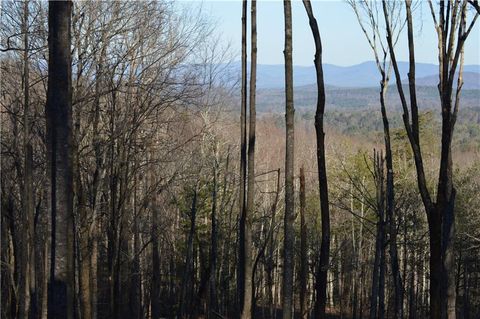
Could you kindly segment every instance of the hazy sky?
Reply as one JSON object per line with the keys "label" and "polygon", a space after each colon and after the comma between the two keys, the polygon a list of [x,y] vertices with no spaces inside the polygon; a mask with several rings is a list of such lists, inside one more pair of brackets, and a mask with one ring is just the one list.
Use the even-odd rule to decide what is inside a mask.
{"label": "hazy sky", "polygon": [[[345,66],[359,63],[369,60],[373,60],[373,56],[351,8],[343,0],[332,1],[318,0],[312,2],[315,15],[319,24],[322,40],[324,53],[323,62]],[[283,64],[284,27],[283,18],[283,2],[279,0],[258,0],[257,6],[258,56],[258,63],[265,64]],[[203,9],[216,21],[223,40],[231,42],[233,51],[238,52],[237,60],[240,56],[241,38],[241,10],[242,2],[237,0],[213,1],[203,0]],[[300,0],[293,0],[292,4],[293,26],[293,57],[295,65],[312,65],[314,47],[312,37],[304,7]],[[437,63],[437,44],[431,16],[425,0],[422,5],[416,10],[414,24],[417,31],[415,35],[416,55],[417,62]],[[466,42],[465,64],[480,64],[480,19]],[[403,61],[408,60],[406,41],[400,41],[397,50],[397,59]],[[248,20],[250,17],[250,9],[248,9]]]}

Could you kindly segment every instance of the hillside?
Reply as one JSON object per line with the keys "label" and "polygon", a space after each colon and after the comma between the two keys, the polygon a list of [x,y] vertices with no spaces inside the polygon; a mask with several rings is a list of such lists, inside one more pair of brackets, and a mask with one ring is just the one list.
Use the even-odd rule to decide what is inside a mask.
{"label": "hillside", "polygon": [[[379,89],[374,87],[368,88],[346,88],[329,86],[326,90],[326,104],[327,109],[351,109],[377,107],[379,102]],[[283,112],[284,104],[284,90],[278,88],[274,89],[260,89],[257,93],[257,106],[259,112]],[[295,87],[294,94],[295,107],[299,110],[314,110],[316,101],[316,85],[305,85],[307,86]],[[438,92],[436,86],[417,86],[417,98],[420,109],[426,109],[437,108],[439,104]],[[461,108],[465,108],[469,107],[476,108],[480,107],[480,90],[476,89],[463,89],[462,94]],[[396,87],[391,85],[387,93],[387,104],[389,108],[399,110],[401,106]],[[408,99],[408,88],[404,87],[406,93]],[[428,81],[427,77],[424,81]]]}

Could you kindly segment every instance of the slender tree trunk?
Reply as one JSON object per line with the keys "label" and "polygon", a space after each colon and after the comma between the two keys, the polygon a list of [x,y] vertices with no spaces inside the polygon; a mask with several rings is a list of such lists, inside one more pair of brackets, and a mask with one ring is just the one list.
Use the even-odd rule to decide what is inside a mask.
{"label": "slender tree trunk", "polygon": [[295,233],[294,232],[295,207],[294,198],[294,111],[293,88],[293,73],[292,50],[292,25],[291,0],[284,0],[285,38],[285,46],[284,50],[285,64],[285,102],[286,108],[285,112],[286,126],[285,174],[285,206],[284,229],[284,249],[283,272],[283,319],[289,319],[293,317],[294,306],[293,302],[294,252]]}
{"label": "slender tree trunk", "polygon": [[151,231],[152,245],[152,277],[150,294],[151,302],[152,319],[160,319],[160,303],[161,299],[160,292],[160,267],[159,244],[158,234],[159,232],[159,209],[157,200],[157,196],[155,193],[151,209],[152,217],[152,227]]}
{"label": "slender tree trunk", "polygon": [[272,230],[269,234],[268,243],[268,255],[266,259],[266,283],[268,296],[269,314],[269,318],[274,318],[274,314],[276,310],[276,305],[275,301],[276,296],[274,286],[275,288],[275,243],[274,228],[276,224],[276,216],[277,206],[279,198],[280,192],[280,169],[278,169],[277,172],[276,190],[275,197],[272,207],[272,213],[271,224]]}
{"label": "slender tree trunk", "polygon": [[239,201],[239,212],[240,216],[239,221],[239,249],[237,275],[237,313],[241,314],[243,310],[243,306],[245,291],[245,271],[246,245],[245,241],[246,213],[246,184],[247,162],[246,130],[247,96],[247,20],[247,0],[243,0],[242,5],[242,60],[241,113],[240,124],[241,128],[240,132],[241,136],[240,172]]}
{"label": "slender tree trunk", "polygon": [[317,272],[315,314],[316,318],[322,319],[326,317],[327,281],[327,277],[329,266],[330,242],[330,219],[327,174],[326,170],[325,149],[324,117],[325,105],[325,88],[323,76],[322,57],[322,44],[318,25],[313,13],[313,9],[309,0],[303,1],[308,16],[310,26],[314,40],[316,49],[314,62],[316,71],[317,89],[317,102],[315,120],[315,124],[317,148],[317,156],[318,174],[322,227],[322,237],[320,251],[320,258]]}
{"label": "slender tree trunk", "polygon": [[380,227],[378,221],[376,228],[377,228],[375,242],[375,250],[374,265],[372,273],[372,281],[370,300],[370,306],[369,319],[376,319],[378,312],[378,291],[379,287],[378,284],[379,279],[380,259]]}
{"label": "slender tree trunk", "polygon": [[386,214],[389,237],[389,247],[390,261],[394,287],[394,312],[393,314],[395,319],[403,318],[403,292],[404,290],[399,267],[397,245],[397,231],[395,214],[394,210],[395,206],[393,159],[391,147],[391,143],[388,117],[386,112],[385,99],[387,91],[387,82],[384,72],[381,86],[380,99],[382,118],[384,131],[385,159],[387,173],[386,174]]}
{"label": "slender tree trunk", "polygon": [[194,189],[193,194],[192,204],[190,214],[190,230],[188,238],[187,247],[186,259],[185,264],[185,272],[182,283],[180,306],[180,318],[187,318],[187,316],[192,309],[193,303],[192,297],[193,297],[193,282],[195,274],[194,273],[194,248],[193,243],[195,234],[196,226],[197,198],[197,189]]}
{"label": "slender tree trunk", "polygon": [[46,107],[49,160],[49,165],[51,177],[52,242],[51,255],[51,267],[49,297],[49,317],[73,319],[74,313],[74,280],[73,209],[73,164],[72,141],[72,109],[71,68],[70,33],[72,5],[71,1],[49,3],[49,63],[47,101]]}
{"label": "slender tree trunk", "polygon": [[409,299],[409,303],[408,301],[409,306],[408,311],[409,315],[409,319],[415,319],[416,317],[415,293],[415,251],[413,251],[411,255],[410,268]]}
{"label": "slender tree trunk", "polygon": [[245,268],[244,277],[244,295],[241,319],[247,319],[252,317],[252,305],[253,284],[252,235],[252,222],[255,211],[255,143],[256,133],[255,129],[256,123],[256,108],[255,104],[256,94],[256,75],[257,53],[257,40],[256,17],[256,0],[252,0],[251,5],[251,62],[250,73],[249,116],[248,143],[247,174],[247,193],[245,215],[245,238],[244,243],[245,259],[244,264]]}
{"label": "slender tree trunk", "polygon": [[76,223],[75,236],[75,243],[78,269],[76,272],[78,276],[79,309],[77,310],[82,318],[91,318],[92,316],[91,310],[90,279],[90,272],[91,268],[90,261],[90,247],[89,232],[83,231],[83,227],[88,229],[88,225],[82,225],[82,221],[88,220],[86,197],[82,183],[81,175],[79,142],[76,137],[80,136],[80,116],[77,116],[75,125],[76,131],[74,134],[74,150],[75,148],[74,165],[76,173],[74,179],[74,189],[76,200],[76,216],[78,216],[79,224]]}
{"label": "slender tree trunk", "polygon": [[142,277],[140,265],[140,230],[138,218],[140,217],[137,208],[137,176],[134,176],[134,181],[132,201],[133,217],[133,255],[131,269],[132,274],[131,278],[130,297],[130,318],[135,319],[139,319],[143,318],[142,299],[141,291]]}
{"label": "slender tree trunk", "polygon": [[218,182],[218,161],[215,157],[213,168],[213,183],[212,200],[211,223],[211,236],[210,259],[209,289],[209,318],[214,318],[218,312],[217,287],[216,279],[217,269],[217,259],[218,251],[217,244],[218,240],[217,219],[217,204]]}
{"label": "slender tree trunk", "polygon": [[374,173],[376,188],[377,221],[376,230],[375,251],[374,268],[372,274],[372,281],[370,305],[370,319],[380,318],[378,319],[384,318],[384,284],[385,262],[384,213],[385,194],[384,181],[384,162],[383,155],[380,153],[374,152]]}
{"label": "slender tree trunk", "polygon": [[378,319],[385,319],[385,275],[386,265],[385,242],[385,222],[382,215],[381,223],[380,242],[380,258],[379,281],[379,300]]}
{"label": "slender tree trunk", "polygon": [[[93,195],[92,206],[92,220],[88,232],[91,245],[90,260],[90,299],[92,319],[97,319],[98,311],[97,312],[98,296],[98,257],[99,225],[99,202],[104,179],[106,174],[104,166],[106,157],[102,154],[100,134],[99,130],[101,107],[100,103],[101,91],[101,85],[104,84],[103,79],[104,58],[106,53],[106,49],[104,45],[100,52],[96,67],[96,74],[94,104],[94,114],[92,126],[92,142],[95,158],[95,170],[92,191]],[[105,35],[105,31],[102,34],[102,42],[104,41]]]}
{"label": "slender tree trunk", "polygon": [[48,295],[49,267],[48,269],[49,261],[49,242],[47,238],[46,237],[43,251],[44,249],[43,256],[43,268],[42,289],[43,287],[42,294],[42,301],[40,314],[40,318],[43,319],[47,319],[48,317]]}
{"label": "slender tree trunk", "polygon": [[308,254],[307,250],[308,246],[307,239],[307,226],[305,218],[306,197],[305,186],[305,180],[304,167],[302,166],[300,170],[300,220],[301,218],[300,227],[300,275],[299,273],[300,281],[300,317],[303,319],[308,319],[307,296],[307,285],[308,263]]}
{"label": "slender tree trunk", "polygon": [[30,304],[33,299],[35,278],[31,269],[34,269],[34,250],[35,246],[33,221],[34,217],[34,201],[33,178],[33,152],[31,143],[30,124],[29,77],[29,33],[28,29],[29,7],[29,1],[24,1],[24,14],[22,24],[22,32],[24,32],[23,71],[24,114],[23,118],[24,122],[24,161],[23,184],[23,213],[21,225],[25,240],[22,240],[20,283],[19,288],[19,318],[27,318],[30,314]]}
{"label": "slender tree trunk", "polygon": [[90,273],[91,269],[90,258],[91,260],[88,241],[87,234],[80,235],[81,239],[79,245],[79,261],[80,271],[79,278],[80,292],[81,312],[82,318],[92,318],[90,281],[91,275]]}
{"label": "slender tree trunk", "polygon": [[463,265],[464,269],[463,286],[464,292],[463,296],[464,308],[464,319],[470,319],[470,307],[469,294],[470,284],[469,279],[470,275],[469,270],[469,262],[468,260],[464,260],[464,264]]}

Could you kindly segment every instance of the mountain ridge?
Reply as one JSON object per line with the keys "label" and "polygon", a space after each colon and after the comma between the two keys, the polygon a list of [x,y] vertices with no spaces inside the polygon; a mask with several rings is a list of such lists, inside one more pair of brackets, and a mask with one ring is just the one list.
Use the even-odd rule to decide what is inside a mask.
{"label": "mountain ridge", "polygon": [[[340,66],[327,63],[323,64],[324,77],[326,85],[347,88],[359,88],[378,87],[381,79],[375,61],[367,61],[361,63],[349,66]],[[284,66],[281,64],[257,64],[257,88],[284,88]],[[438,65],[427,63],[416,63],[416,77],[419,85],[428,86],[436,86],[438,81],[435,82],[435,77],[438,78]],[[310,66],[294,66],[294,86],[302,86],[316,83],[315,70],[314,65]],[[480,89],[480,65],[464,65],[464,88],[475,89]],[[400,73],[402,79],[406,79],[408,75],[409,63],[403,61],[398,63]],[[234,62],[231,67],[234,71],[238,71],[240,67],[239,62]],[[395,84],[395,78],[392,71],[390,77],[390,84]]]}

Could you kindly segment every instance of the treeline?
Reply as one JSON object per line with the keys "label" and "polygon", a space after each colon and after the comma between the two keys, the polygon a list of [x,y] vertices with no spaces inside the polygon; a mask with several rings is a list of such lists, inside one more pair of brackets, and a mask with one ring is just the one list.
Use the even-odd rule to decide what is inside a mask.
{"label": "treeline", "polygon": [[[171,2],[49,2],[30,0],[2,2],[1,83],[1,318],[329,318],[448,318],[475,318],[480,315],[480,197],[480,156],[474,147],[455,147],[445,134],[453,132],[461,92],[444,84],[442,105],[450,103],[452,119],[444,113],[440,119],[417,113],[414,83],[410,83],[408,99],[402,101],[404,127],[380,98],[377,111],[382,122],[373,125],[374,136],[346,133],[325,111],[320,35],[310,1],[304,3],[316,45],[317,109],[315,116],[294,116],[294,92],[291,73],[291,2],[285,1],[287,120],[276,115],[256,117],[255,71],[247,75],[247,56],[256,64],[256,4],[242,1],[243,69],[239,85],[233,87],[228,65],[232,54],[222,46],[213,25],[199,9],[185,8]],[[375,3],[395,35],[411,18],[409,1]],[[440,9],[457,14],[450,33],[460,32],[460,44],[468,28],[460,27],[467,23],[467,1],[440,2]],[[394,66],[388,67],[395,46],[382,37],[384,55],[377,58],[383,98]],[[454,211],[453,224],[431,219]],[[366,13],[374,12],[370,2],[358,2]],[[377,39],[385,30],[370,20]],[[241,114],[235,110],[237,91],[241,91]],[[442,242],[439,253],[433,243],[439,235]],[[461,51],[453,42],[451,52]],[[446,188],[452,196],[442,197]],[[414,29],[405,25],[410,36]]]}

